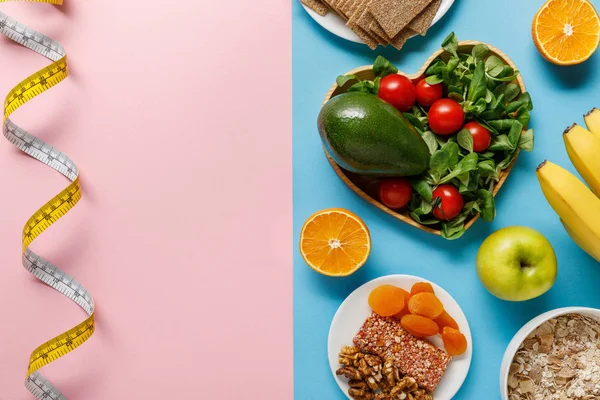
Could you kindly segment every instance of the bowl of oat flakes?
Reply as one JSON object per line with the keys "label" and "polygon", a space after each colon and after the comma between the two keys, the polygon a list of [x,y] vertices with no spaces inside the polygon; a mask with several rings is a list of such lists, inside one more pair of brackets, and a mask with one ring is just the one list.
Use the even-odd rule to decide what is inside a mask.
{"label": "bowl of oat flakes", "polygon": [[535,400],[600,399],[600,309],[577,307],[567,307],[546,312],[531,320],[520,329],[509,344],[503,358],[500,371],[500,388],[502,400]]}

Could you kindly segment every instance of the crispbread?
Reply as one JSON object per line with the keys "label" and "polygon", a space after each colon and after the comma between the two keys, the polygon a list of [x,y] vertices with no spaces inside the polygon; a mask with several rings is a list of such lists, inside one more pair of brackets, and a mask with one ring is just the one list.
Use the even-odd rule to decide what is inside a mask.
{"label": "crispbread", "polygon": [[329,10],[329,7],[319,0],[300,0],[303,4],[317,13],[322,16],[326,15]]}
{"label": "crispbread", "polygon": [[386,45],[391,44],[399,50],[409,38],[417,34],[425,35],[440,7],[442,0],[299,0],[306,6],[321,15],[326,15],[328,11],[332,11],[339,15],[346,20],[346,25],[364,42],[372,49],[376,48],[378,44]]}
{"label": "crispbread", "polygon": [[340,3],[339,8],[340,12],[341,10],[347,17],[352,8],[354,4],[357,0],[342,0]]}
{"label": "crispbread", "polygon": [[370,31],[370,23],[375,19],[372,15],[368,10],[368,6],[373,2],[378,0],[367,0],[364,5],[360,16],[355,20],[358,25],[362,28],[367,31]]}
{"label": "crispbread", "polygon": [[333,10],[337,12],[336,5],[339,1],[340,0],[321,0]]}
{"label": "crispbread", "polygon": [[365,31],[357,25],[353,23],[349,25],[348,25],[366,45],[373,50],[377,47],[378,43],[378,41],[377,41],[373,38]]}
{"label": "crispbread", "polygon": [[398,50],[400,50],[408,39],[415,34],[410,28],[406,27],[393,38],[390,42],[390,44]]}
{"label": "crispbread", "polygon": [[346,25],[350,27],[360,38],[364,40],[364,37],[368,36],[371,40],[370,41],[369,47],[373,48],[373,43],[375,43],[375,47],[380,43],[386,46],[387,42],[381,38],[377,37],[377,35],[369,31],[368,26],[360,26],[359,22],[365,11],[366,13],[368,5],[374,0],[356,0],[358,1],[354,4],[354,8],[351,12],[351,16]]}
{"label": "crispbread", "polygon": [[423,36],[427,32],[430,27],[433,20],[441,4],[441,0],[433,0],[425,9],[408,24],[408,27],[415,32]]}
{"label": "crispbread", "polygon": [[336,5],[337,9],[335,11],[341,16],[346,19],[347,19],[347,17],[345,9],[347,3],[353,0],[340,0]]}
{"label": "crispbread", "polygon": [[[373,37],[381,44],[385,46],[389,43],[389,39],[386,39],[385,37],[370,29],[371,22],[374,21],[374,17],[372,15],[368,10],[368,3],[361,16],[356,21],[357,25],[367,32]],[[372,2],[378,0],[368,0],[369,5]]]}
{"label": "crispbread", "polygon": [[369,29],[371,31],[375,33],[379,36],[383,38],[387,41],[389,42],[391,39],[385,32],[381,27],[377,21],[376,21],[373,16],[373,19],[370,24]]}
{"label": "crispbread", "polygon": [[349,19],[348,22],[355,23],[355,25],[358,19],[362,14],[370,0],[356,0],[353,4],[348,14]]}
{"label": "crispbread", "polygon": [[375,18],[377,20],[388,36],[393,38],[397,35],[418,15],[424,10],[426,6],[432,2],[432,0],[381,0],[372,3],[369,9]]}

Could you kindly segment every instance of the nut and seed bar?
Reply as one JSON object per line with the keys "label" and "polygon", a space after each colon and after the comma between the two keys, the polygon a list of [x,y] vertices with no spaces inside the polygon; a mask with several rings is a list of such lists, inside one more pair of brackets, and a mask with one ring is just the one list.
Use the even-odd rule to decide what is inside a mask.
{"label": "nut and seed bar", "polygon": [[391,318],[382,317],[373,313],[367,319],[353,340],[355,346],[365,352],[372,353],[384,359],[393,358],[395,365],[402,374],[414,378],[418,385],[432,393],[439,383],[451,359],[447,353],[431,344],[430,342],[414,337],[402,328],[398,320]]}

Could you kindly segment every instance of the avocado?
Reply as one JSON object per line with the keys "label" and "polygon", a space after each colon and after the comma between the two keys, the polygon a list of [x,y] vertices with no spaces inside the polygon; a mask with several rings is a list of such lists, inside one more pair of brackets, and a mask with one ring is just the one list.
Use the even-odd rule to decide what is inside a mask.
{"label": "avocado", "polygon": [[318,127],[321,138],[328,153],[339,166],[346,170],[359,174],[373,176],[394,177],[418,175],[428,167],[430,155],[427,145],[416,130],[396,108],[371,93],[350,92],[333,97],[322,108],[318,117]]}

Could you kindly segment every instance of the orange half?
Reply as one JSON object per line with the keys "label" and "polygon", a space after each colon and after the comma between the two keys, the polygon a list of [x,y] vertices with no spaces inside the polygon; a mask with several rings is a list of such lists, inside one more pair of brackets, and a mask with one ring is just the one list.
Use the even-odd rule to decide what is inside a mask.
{"label": "orange half", "polygon": [[587,0],[548,0],[536,14],[533,21],[532,32],[534,42],[538,50],[545,59],[557,65],[572,65],[581,63],[591,57],[598,47],[600,40],[600,17],[592,4]]}
{"label": "orange half", "polygon": [[364,265],[370,253],[371,247],[370,233],[364,222],[356,215],[345,209],[334,208],[320,211],[312,215],[303,225],[300,240],[300,251],[307,264],[316,271],[324,275],[338,277],[350,275]]}

